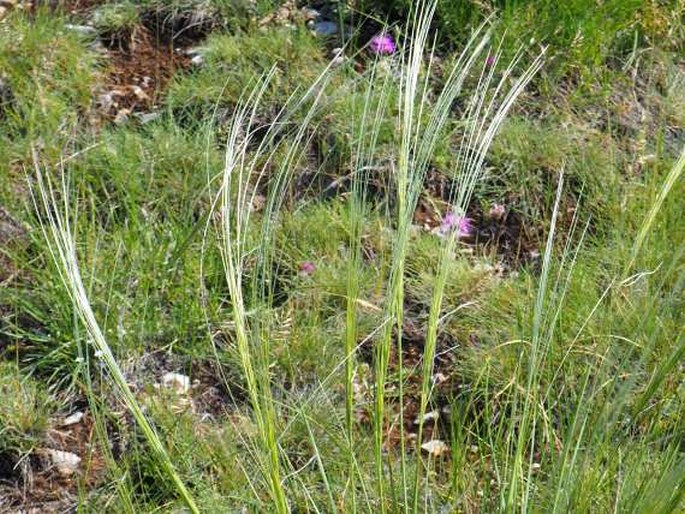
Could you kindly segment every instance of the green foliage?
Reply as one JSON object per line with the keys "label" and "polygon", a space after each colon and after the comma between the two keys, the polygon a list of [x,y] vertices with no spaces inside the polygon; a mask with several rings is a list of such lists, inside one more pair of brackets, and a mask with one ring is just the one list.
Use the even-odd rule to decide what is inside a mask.
{"label": "green foliage", "polygon": [[7,115],[8,125],[2,132],[3,138],[25,138],[30,141],[41,139],[52,148],[68,128],[72,127],[90,104],[93,86],[96,76],[94,55],[86,49],[79,36],[65,28],[63,19],[46,13],[41,10],[32,21],[28,16],[13,16],[8,20],[11,25],[0,31],[0,70],[3,70],[4,79],[15,100]]}
{"label": "green foliage", "polygon": [[182,78],[172,85],[169,91],[168,105],[181,116],[193,116],[200,119],[211,114],[216,106],[235,106],[244,93],[275,66],[275,74],[269,84],[265,97],[266,115],[274,116],[285,104],[288,98],[300,96],[324,68],[323,52],[313,37],[305,30],[275,29],[269,32],[259,32],[255,34],[212,35],[206,43],[206,56],[207,66],[196,72]]}
{"label": "green foliage", "polygon": [[92,20],[95,27],[101,32],[113,33],[126,30],[130,32],[140,21],[139,13],[135,4],[128,2],[121,2],[117,3],[105,4],[95,10],[92,16]]}
{"label": "green foliage", "polygon": [[255,21],[279,5],[278,0],[140,0],[138,4],[141,15],[144,19],[155,19],[157,25],[164,30],[177,31],[176,37],[181,36],[184,29],[191,31],[199,29],[203,31],[220,28],[230,31],[251,30],[255,28]]}
{"label": "green foliage", "polygon": [[[511,56],[513,50],[532,41],[550,46],[550,53],[554,58],[545,71],[562,75],[567,72],[594,70],[610,58],[627,57],[636,43],[640,49],[656,44],[682,49],[683,41],[682,2],[678,0],[659,2],[652,0],[611,0],[598,3],[593,0],[573,0],[561,2],[546,0],[489,0],[485,2],[469,0],[465,2],[439,2],[436,9],[435,26],[444,44],[457,47],[467,40],[474,26],[489,17],[497,24],[499,34],[506,34],[505,56]],[[394,22],[404,20],[409,13],[414,2],[407,0],[383,0],[379,1],[361,1],[359,11],[372,13],[380,20]]]}
{"label": "green foliage", "polygon": [[45,390],[32,378],[21,375],[12,363],[0,362],[0,396],[3,400],[0,404],[0,454],[7,451],[19,453],[30,452],[41,440],[48,425],[48,418],[51,406],[49,397]]}

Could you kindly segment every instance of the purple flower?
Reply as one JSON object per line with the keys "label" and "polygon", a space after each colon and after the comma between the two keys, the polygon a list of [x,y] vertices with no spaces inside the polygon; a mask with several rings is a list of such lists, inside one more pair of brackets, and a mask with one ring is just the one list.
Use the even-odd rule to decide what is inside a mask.
{"label": "purple flower", "polygon": [[313,274],[316,270],[316,267],[313,263],[309,261],[305,261],[300,264],[299,269],[299,274],[302,276],[309,276]]}
{"label": "purple flower", "polygon": [[458,216],[453,212],[449,212],[444,217],[437,231],[440,236],[445,236],[451,232],[456,232],[457,237],[461,238],[469,236],[473,231],[472,220],[463,216]]}
{"label": "purple flower", "polygon": [[388,55],[393,54],[396,50],[396,46],[392,36],[386,33],[382,33],[372,37],[369,44],[369,48],[373,53],[381,55]]}
{"label": "purple flower", "polygon": [[485,61],[485,63],[486,67],[490,67],[494,65],[496,63],[496,59],[494,55],[488,55]]}

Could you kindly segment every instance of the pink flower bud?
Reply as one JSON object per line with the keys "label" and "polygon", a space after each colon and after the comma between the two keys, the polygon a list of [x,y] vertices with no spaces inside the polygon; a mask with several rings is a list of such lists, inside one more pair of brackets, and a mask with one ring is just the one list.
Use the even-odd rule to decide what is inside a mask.
{"label": "pink flower bud", "polygon": [[299,274],[302,276],[309,276],[313,274],[316,270],[316,267],[313,263],[309,261],[305,261],[300,264],[299,269]]}

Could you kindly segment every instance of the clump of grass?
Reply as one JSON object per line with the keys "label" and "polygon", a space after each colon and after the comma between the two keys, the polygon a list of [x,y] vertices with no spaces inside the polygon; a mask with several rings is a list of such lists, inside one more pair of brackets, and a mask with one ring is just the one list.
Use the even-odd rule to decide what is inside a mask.
{"label": "clump of grass", "polygon": [[[678,14],[683,12],[680,0],[671,0],[659,3],[648,0],[612,0],[604,2],[599,6],[591,0],[575,0],[562,5],[552,1],[530,2],[512,2],[495,0],[486,2],[466,2],[462,4],[440,2],[436,8],[435,26],[442,44],[449,47],[464,44],[470,36],[470,28],[491,16],[497,19],[497,35],[508,35],[504,51],[508,59],[522,42],[536,41],[549,46],[550,58],[544,72],[555,79],[574,73],[599,69],[608,60],[650,47],[657,44],[677,49],[682,47],[684,26]],[[375,19],[397,21],[403,20],[411,10],[413,3],[409,0],[384,0],[380,2],[366,0],[356,6],[361,12],[374,14]]]}
{"label": "clump of grass", "polygon": [[106,4],[99,7],[92,13],[92,20],[93,24],[98,31],[102,39],[107,42],[109,47],[117,47],[124,50],[129,50],[136,30],[140,23],[140,16],[137,8],[135,4],[128,2],[117,2],[119,3]]}
{"label": "clump of grass", "polygon": [[[436,4],[419,3],[414,14],[417,24],[407,38],[411,43],[398,59],[399,93],[395,98],[400,130],[393,149],[393,171],[391,178],[395,194],[391,216],[397,227],[393,233],[381,338],[376,350],[374,432],[378,495],[384,509],[387,503],[383,453],[387,406],[384,391],[387,386],[389,359],[395,329],[402,334],[404,276],[407,243],[411,222],[430,157],[447,119],[450,107],[459,94],[465,78],[485,47],[487,39],[478,40],[475,36],[449,75],[445,89],[433,103],[426,96],[428,74],[422,71],[431,17]],[[283,191],[292,176],[291,162],[296,162],[301,151],[297,146],[304,136],[307,124],[303,121],[295,131],[295,138],[287,140],[285,163],[279,163],[269,191],[266,210],[262,218],[262,237],[256,247],[248,246],[246,236],[250,227],[250,206],[263,172],[255,168],[256,159],[248,154],[252,135],[251,128],[258,104],[269,87],[267,83],[255,90],[248,105],[242,108],[234,120],[227,147],[227,158],[220,198],[222,224],[220,234],[236,329],[237,350],[240,355],[267,460],[262,464],[269,478],[271,495],[279,510],[286,509],[280,475],[281,453],[275,442],[276,425],[267,363],[270,352],[265,329],[248,329],[266,325],[265,312],[260,312],[258,319],[247,314],[238,277],[242,276],[247,256],[255,251],[264,274],[270,268],[273,227],[283,201]],[[466,120],[468,130],[462,147],[459,189],[454,199],[456,208],[464,212],[479,176],[485,152],[515,98],[539,67],[537,60],[506,93],[501,93],[513,67],[507,68],[492,97],[488,94],[492,71],[483,73],[477,92],[471,100]],[[348,292],[352,301],[348,303],[347,353],[345,357],[347,384],[347,431],[351,432],[350,417],[351,374],[354,345],[358,289],[352,281]],[[358,131],[367,134],[350,160],[358,165],[373,162],[378,124],[372,110],[369,118],[362,117]],[[444,276],[434,292],[425,362],[432,364],[438,323],[441,314]],[[358,252],[360,248],[358,224],[364,208],[364,181],[352,188],[359,197],[354,204],[350,246]],[[406,502],[409,492],[403,428],[400,428],[401,496]],[[433,367],[428,364],[423,369],[423,388],[421,414],[425,412]],[[258,148],[268,150],[282,124],[273,121]],[[453,253],[456,238],[448,238],[441,262]],[[353,265],[348,276],[354,276],[360,263],[358,254],[349,261]],[[418,502],[420,473],[417,468],[414,503]],[[402,400],[403,375],[400,358],[399,395]],[[390,83],[387,75],[379,94],[384,95]],[[318,85],[308,91],[317,91],[317,100],[323,87]],[[303,119],[311,118],[313,112],[310,107]],[[396,344],[401,348],[401,334]],[[267,290],[266,305],[270,305]]]}
{"label": "clump of grass", "polygon": [[[86,357],[98,349],[107,378],[114,378],[117,394],[140,423],[144,438],[114,470],[128,472],[126,487],[138,508],[152,509],[191,488],[196,506],[212,510],[424,511],[541,509],[556,512],[638,507],[648,511],[675,511],[682,503],[682,370],[682,259],[685,246],[673,250],[666,241],[680,229],[682,158],[670,173],[655,163],[653,180],[611,193],[613,209],[623,208],[621,220],[607,219],[598,238],[591,237],[583,210],[603,193],[585,168],[585,153],[561,129],[547,134],[548,125],[517,121],[510,126],[496,159],[515,161],[502,187],[529,199],[543,220],[550,218],[541,272],[533,267],[495,276],[468,254],[455,233],[439,238],[411,226],[427,171],[438,149],[454,176],[453,214],[463,216],[487,178],[485,155],[512,104],[540,63],[519,74],[523,56],[502,67],[502,49],[481,28],[450,66],[442,66],[441,88],[433,89],[434,60],[428,31],[434,3],[421,3],[397,55],[368,62],[365,72],[328,68],[322,60],[309,77],[278,77],[292,55],[284,52],[276,69],[265,59],[254,66],[240,53],[262,51],[244,35],[227,37],[226,60],[211,61],[205,73],[208,87],[226,61],[263,79],[246,95],[227,86],[230,110],[224,162],[217,160],[211,126],[198,137],[188,137],[170,121],[136,132],[114,128],[102,133],[103,144],[68,165],[89,205],[79,206],[82,221],[57,215],[71,205],[65,192],[51,196],[48,179],[38,171],[48,194],[36,196],[45,231],[79,316],[86,322]],[[143,417],[113,358],[131,342],[177,348],[196,354],[204,351],[199,319],[205,314],[217,359],[241,367],[245,401],[238,400],[224,418],[206,423],[191,412],[171,412],[163,395]],[[436,398],[435,361],[438,338],[448,330],[455,343],[455,380],[450,416],[441,409],[436,433],[449,438],[449,458],[422,454],[425,414]],[[88,287],[91,298],[107,288],[122,314],[115,323],[108,315],[99,329],[75,260],[77,255],[97,272],[101,255],[115,255],[110,285]],[[419,303],[423,348],[416,370],[403,364],[404,321],[416,321],[405,300]],[[402,420],[403,398],[418,389],[418,434],[411,440]],[[309,152],[320,133],[334,138],[335,159],[314,161]],[[337,171],[335,201],[316,190],[316,177]],[[612,158],[599,155],[594,143],[587,163],[598,163],[620,184]],[[77,248],[72,238],[90,223],[101,231]],[[209,102],[194,97],[208,116],[215,111],[222,86]],[[565,190],[589,199],[567,212]],[[108,354],[102,334],[117,333],[119,346]],[[201,226],[209,209],[216,239],[208,227],[200,249]],[[537,145],[533,153],[524,141],[532,126]],[[630,197],[638,188],[647,192],[637,208]],[[527,166],[543,169],[544,179],[524,173]],[[315,45],[304,37],[294,46],[317,50]],[[563,182],[556,173],[566,159],[568,169]],[[299,174],[315,176],[302,189]],[[62,359],[75,354],[72,340]],[[256,37],[265,47],[281,53],[260,36]],[[201,296],[193,295],[199,273]],[[548,195],[542,203],[531,192]]]}
{"label": "clump of grass", "polygon": [[0,406],[0,453],[10,452],[20,455],[26,454],[33,450],[43,437],[45,431],[48,427],[48,418],[51,407],[51,400],[47,392],[40,387],[32,377],[21,376],[13,363],[3,362],[0,366],[0,394],[4,400]]}
{"label": "clump of grass", "polygon": [[287,102],[289,97],[296,97],[305,93],[308,87],[325,68],[326,64],[322,56],[322,51],[313,36],[304,30],[277,29],[268,33],[226,35],[222,34],[213,35],[207,40],[205,57],[207,65],[202,69],[175,82],[169,89],[168,100],[169,107],[182,116],[186,113],[193,113],[191,117],[208,120],[216,106],[236,107],[246,86],[275,67],[271,79],[264,93],[261,117],[260,122],[277,115]]}
{"label": "clump of grass", "polygon": [[246,32],[255,28],[257,19],[279,5],[275,0],[174,0],[170,1],[160,0],[142,0],[139,7],[141,18],[144,24],[150,28],[163,41],[175,43],[197,42],[212,31],[221,29],[232,32]]}
{"label": "clump of grass", "polygon": [[[16,142],[41,140],[52,150],[61,146],[59,142],[64,141],[69,127],[73,127],[81,113],[90,105],[92,88],[96,78],[94,56],[75,33],[66,29],[62,17],[49,14],[40,9],[33,19],[24,14],[12,16],[0,31],[0,67],[3,71],[5,85],[11,90],[14,98],[13,107],[7,114],[2,139]],[[24,157],[30,154],[26,146],[22,146]],[[10,155],[17,151],[10,147]]]}

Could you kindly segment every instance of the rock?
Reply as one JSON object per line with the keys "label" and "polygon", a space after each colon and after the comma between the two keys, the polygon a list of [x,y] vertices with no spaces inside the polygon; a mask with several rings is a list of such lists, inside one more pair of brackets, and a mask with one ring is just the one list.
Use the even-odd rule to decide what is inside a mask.
{"label": "rock", "polygon": [[316,9],[310,8],[306,8],[302,9],[301,13],[305,20],[306,21],[312,21],[317,19],[320,18],[320,13]]}
{"label": "rock", "polygon": [[107,50],[100,38],[95,38],[88,46],[88,48],[93,51],[97,53],[105,53],[108,51]]}
{"label": "rock", "polygon": [[494,220],[499,221],[505,216],[506,210],[503,204],[494,203],[491,207],[488,213],[489,217]]}
{"label": "rock", "polygon": [[189,392],[190,386],[190,378],[187,376],[182,374],[171,372],[167,372],[162,378],[162,386],[168,389],[172,389],[178,394],[185,394]]}
{"label": "rock", "polygon": [[9,12],[12,8],[17,7],[17,0],[0,0],[0,20],[2,20]]}
{"label": "rock", "polygon": [[335,65],[340,65],[344,63],[347,59],[345,55],[344,54],[344,49],[342,48],[334,48],[331,53],[332,59],[332,63]]}
{"label": "rock", "polygon": [[63,419],[60,425],[60,426],[64,427],[76,424],[80,422],[83,418],[85,414],[80,411],[78,411]]}
{"label": "rock", "polygon": [[59,474],[66,477],[72,475],[78,470],[81,459],[79,456],[73,453],[69,452],[51,449],[45,449],[44,452],[48,457],[51,463],[56,469]]}
{"label": "rock", "polygon": [[449,452],[449,446],[441,440],[431,440],[421,445],[421,449],[433,456],[438,457]]}
{"label": "rock", "polygon": [[136,85],[132,85],[131,87],[130,85],[131,90],[138,100],[143,101],[149,100],[149,97],[141,87]]}
{"label": "rock", "polygon": [[192,47],[185,51],[186,56],[190,57],[190,61],[192,65],[197,66],[202,66],[205,62],[205,55],[207,50],[203,47]]}
{"label": "rock", "polygon": [[[432,412],[427,412],[423,417],[423,423],[427,423],[436,421],[439,417],[440,415],[438,411],[430,411]],[[421,424],[421,420],[418,416],[414,421],[414,425],[419,425]]]}
{"label": "rock", "polygon": [[97,34],[97,29],[94,27],[86,25],[81,25],[65,24],[66,29],[84,36],[93,36]]}
{"label": "rock", "polygon": [[329,37],[338,34],[339,30],[338,24],[334,22],[328,21],[322,21],[311,24],[311,28],[315,34],[315,35],[323,37]]}
{"label": "rock", "polygon": [[443,373],[439,372],[433,376],[433,383],[437,385],[441,384],[447,381],[448,379]]}
{"label": "rock", "polygon": [[106,94],[99,95],[97,99],[97,104],[100,110],[107,112],[110,110],[114,102],[112,94],[108,93],[104,93]]}
{"label": "rock", "polygon": [[127,122],[131,113],[130,109],[125,108],[120,110],[119,110],[115,116],[113,122],[118,125],[121,125]]}
{"label": "rock", "polygon": [[135,113],[135,116],[141,124],[146,124],[154,121],[160,118],[161,114],[158,112],[148,112],[146,113]]}

